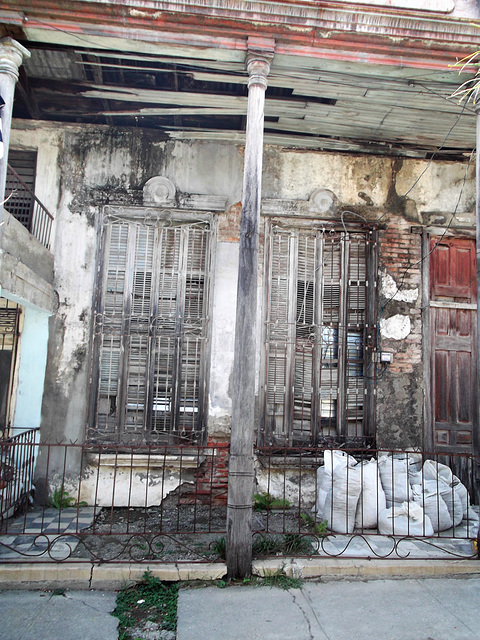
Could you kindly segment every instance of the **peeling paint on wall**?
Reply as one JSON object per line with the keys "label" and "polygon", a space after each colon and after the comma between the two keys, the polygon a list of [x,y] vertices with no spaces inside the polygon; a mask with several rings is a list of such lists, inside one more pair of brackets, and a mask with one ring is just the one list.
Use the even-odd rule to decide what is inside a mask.
{"label": "peeling paint on wall", "polygon": [[380,330],[382,337],[389,339],[402,340],[406,338],[411,333],[411,322],[410,317],[398,314],[387,319],[382,319],[380,323]]}
{"label": "peeling paint on wall", "polygon": [[412,303],[418,299],[419,291],[418,287],[407,289],[404,287],[398,289],[396,282],[387,272],[382,275],[382,282],[381,291],[383,296],[387,299]]}

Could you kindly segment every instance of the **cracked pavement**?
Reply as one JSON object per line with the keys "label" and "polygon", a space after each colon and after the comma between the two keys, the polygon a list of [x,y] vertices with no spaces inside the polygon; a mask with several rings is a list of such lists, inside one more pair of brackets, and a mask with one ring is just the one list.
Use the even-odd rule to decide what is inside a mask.
{"label": "cracked pavement", "polygon": [[321,640],[478,640],[478,621],[480,617],[480,578],[429,578],[425,579],[338,580],[323,582],[304,582],[302,588],[288,591],[266,587],[237,586],[221,589],[214,587],[180,590],[179,599],[177,640]]}

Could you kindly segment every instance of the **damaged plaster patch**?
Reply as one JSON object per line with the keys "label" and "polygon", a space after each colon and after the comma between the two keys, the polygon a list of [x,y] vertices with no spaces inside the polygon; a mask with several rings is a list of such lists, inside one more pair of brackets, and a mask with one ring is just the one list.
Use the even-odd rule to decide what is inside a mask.
{"label": "damaged plaster patch", "polygon": [[395,281],[387,272],[382,275],[382,295],[391,300],[401,301],[409,303],[413,303],[418,299],[419,293],[418,287],[405,290],[403,287],[399,290]]}
{"label": "damaged plaster patch", "polygon": [[411,333],[411,322],[409,316],[398,314],[387,319],[382,319],[380,323],[380,330],[382,337],[389,339],[401,340],[406,338]]}

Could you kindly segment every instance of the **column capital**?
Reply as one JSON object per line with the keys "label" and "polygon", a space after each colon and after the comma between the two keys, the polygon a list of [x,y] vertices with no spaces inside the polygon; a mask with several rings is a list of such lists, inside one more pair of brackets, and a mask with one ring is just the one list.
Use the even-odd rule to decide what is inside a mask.
{"label": "column capital", "polygon": [[248,37],[248,43],[246,65],[249,75],[248,88],[254,84],[260,85],[266,89],[267,85],[267,77],[270,71],[270,66],[274,56],[275,41],[271,39],[256,37]]}
{"label": "column capital", "polygon": [[10,37],[5,37],[0,39],[0,73],[7,73],[12,75],[17,81],[19,73],[19,68],[23,62],[23,60],[29,58],[31,54],[28,50],[15,40]]}

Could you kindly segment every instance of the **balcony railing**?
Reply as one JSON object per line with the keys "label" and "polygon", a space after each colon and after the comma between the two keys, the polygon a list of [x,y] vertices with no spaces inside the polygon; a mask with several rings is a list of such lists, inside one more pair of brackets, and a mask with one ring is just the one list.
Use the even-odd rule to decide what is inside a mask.
{"label": "balcony railing", "polygon": [[32,235],[44,246],[50,250],[50,239],[53,216],[40,201],[26,183],[22,179],[13,168],[9,164],[7,172],[5,195],[6,200],[4,204],[5,209],[23,225],[27,228]]}

